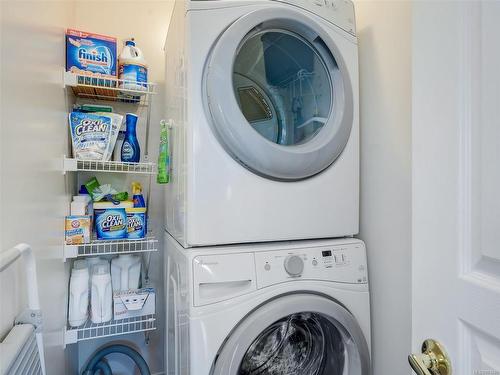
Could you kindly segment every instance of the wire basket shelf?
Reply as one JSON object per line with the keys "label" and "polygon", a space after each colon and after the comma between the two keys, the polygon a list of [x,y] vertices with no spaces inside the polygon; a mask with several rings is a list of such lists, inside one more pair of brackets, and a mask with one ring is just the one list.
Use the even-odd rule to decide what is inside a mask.
{"label": "wire basket shelf", "polygon": [[158,250],[158,240],[151,234],[146,237],[146,238],[138,240],[115,240],[111,241],[107,240],[100,240],[94,239],[91,243],[75,245],[64,245],[64,259],[80,257],[121,254],[130,253],[155,252]]}
{"label": "wire basket shelf", "polygon": [[97,172],[120,173],[124,173],[147,174],[151,175],[156,173],[156,164],[148,162],[134,163],[130,163],[114,161],[107,161],[85,160],[64,157],[63,164],[63,173],[74,171],[92,171]]}
{"label": "wire basket shelf", "polygon": [[99,338],[142,332],[156,330],[156,315],[154,314],[118,320],[111,320],[110,322],[97,324],[93,323],[89,320],[83,325],[75,328],[71,327],[68,327],[65,332],[65,344],[73,344],[78,342]]}
{"label": "wire basket shelf", "polygon": [[118,101],[126,103],[139,104],[148,104],[151,95],[156,94],[156,84],[148,82],[139,82],[119,79],[117,78],[99,77],[71,72],[64,72],[64,85],[71,87],[75,96],[89,99],[109,101]]}

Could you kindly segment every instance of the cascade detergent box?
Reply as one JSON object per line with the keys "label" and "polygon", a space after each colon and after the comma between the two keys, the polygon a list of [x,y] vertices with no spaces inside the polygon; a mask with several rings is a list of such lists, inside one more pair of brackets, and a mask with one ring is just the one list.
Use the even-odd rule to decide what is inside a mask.
{"label": "cascade detergent box", "polygon": [[[66,29],[66,71],[84,75],[91,79],[106,78],[117,79],[117,38],[97,34],[79,31],[71,29]],[[84,83],[92,84],[92,81]]]}

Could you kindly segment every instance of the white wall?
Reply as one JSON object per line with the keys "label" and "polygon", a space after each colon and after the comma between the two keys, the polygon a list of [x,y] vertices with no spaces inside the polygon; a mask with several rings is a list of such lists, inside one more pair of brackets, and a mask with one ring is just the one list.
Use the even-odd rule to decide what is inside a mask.
{"label": "white wall", "polygon": [[[67,124],[66,115],[66,97],[62,85],[62,69],[64,62],[64,28],[72,21],[73,7],[71,2],[1,1],[1,23],[1,105],[1,179],[0,212],[1,248],[6,249],[22,241],[32,245],[37,259],[38,277],[42,309],[45,316],[44,332],[55,332],[57,335],[46,335],[46,361],[49,374],[64,374],[64,355],[61,344],[62,332],[65,323],[66,287],[65,267],[60,259],[63,235],[63,219],[66,207],[64,177],[56,167],[66,149]],[[23,274],[10,271],[0,277],[1,304],[0,336],[4,336],[11,326],[14,318],[25,304]]]}
{"label": "white wall", "polygon": [[[100,2],[98,12],[90,1],[1,1],[1,127],[0,150],[1,156],[0,173],[1,183],[0,208],[1,248],[10,247],[20,241],[28,242],[34,247],[39,269],[38,273],[44,317],[48,375],[74,373],[74,368],[85,361],[90,353],[106,341],[67,346],[70,362],[65,367],[65,355],[62,344],[62,332],[65,322],[69,263],[62,263],[63,218],[68,208],[69,191],[65,187],[65,180],[60,171],[62,154],[67,153],[67,112],[73,100],[63,88],[62,79],[65,57],[64,29],[70,27],[115,36],[121,40],[134,36],[149,62],[150,80],[158,83],[159,93],[154,99],[153,107],[150,152],[151,160],[156,162],[159,139],[159,121],[163,116],[163,97],[164,63],[163,46],[174,1]],[[20,269],[13,269],[0,278],[1,301],[0,320],[0,339],[6,334],[25,299],[18,293],[24,287]],[[163,333],[160,319],[160,327],[151,337],[150,347],[144,346],[144,337],[139,334],[131,337],[131,341],[140,349],[150,364],[153,374],[163,369]],[[163,224],[161,187],[153,183],[153,203],[149,215],[159,218],[154,225],[161,239]],[[162,252],[152,256],[151,280],[162,287]],[[130,362],[123,362],[128,366],[117,373],[130,374]],[[158,306],[164,306],[160,289]],[[79,353],[82,360],[76,360]]]}
{"label": "white wall", "polygon": [[370,278],[372,311],[373,375],[411,373],[406,358],[411,348],[411,128],[411,3],[403,1],[356,1],[357,22],[359,39],[361,105],[360,109],[361,133],[361,220],[360,237],[367,244]]}

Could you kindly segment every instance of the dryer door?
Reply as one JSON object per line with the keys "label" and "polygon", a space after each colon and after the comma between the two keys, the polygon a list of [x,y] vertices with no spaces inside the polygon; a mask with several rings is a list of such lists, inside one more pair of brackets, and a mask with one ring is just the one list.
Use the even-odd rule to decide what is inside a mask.
{"label": "dryer door", "polygon": [[[290,181],[304,179],[319,173],[331,165],[342,152],[349,138],[353,121],[353,92],[349,75],[335,38],[345,38],[342,31],[326,31],[316,19],[306,13],[283,7],[274,6],[252,12],[238,19],[221,35],[212,51],[205,72],[206,102],[214,131],[220,142],[231,156],[254,173],[272,179]],[[353,41],[352,48],[357,49]]]}
{"label": "dryer door", "polygon": [[211,375],[272,375],[276,374],[291,375],[369,375],[370,367],[369,353],[366,341],[354,317],[342,306],[326,297],[310,294],[293,294],[277,298],[260,307],[248,315],[233,331],[227,339],[217,356],[211,370]]}

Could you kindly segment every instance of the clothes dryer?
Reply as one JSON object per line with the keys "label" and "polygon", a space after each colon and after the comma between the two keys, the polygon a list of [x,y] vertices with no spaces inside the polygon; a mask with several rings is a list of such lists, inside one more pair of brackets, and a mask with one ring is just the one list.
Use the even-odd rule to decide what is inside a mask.
{"label": "clothes dryer", "polygon": [[185,247],[235,243],[350,236],[358,233],[359,185],[358,53],[353,3],[346,0],[258,0],[250,1],[219,0],[207,1],[176,1],[166,43],[166,116],[171,119],[171,145],[172,177],[166,193],[166,229]]}

